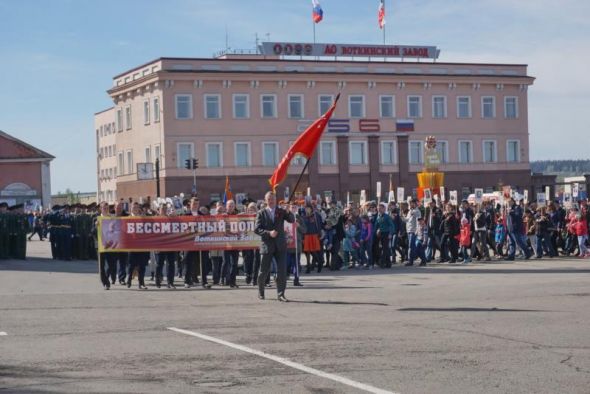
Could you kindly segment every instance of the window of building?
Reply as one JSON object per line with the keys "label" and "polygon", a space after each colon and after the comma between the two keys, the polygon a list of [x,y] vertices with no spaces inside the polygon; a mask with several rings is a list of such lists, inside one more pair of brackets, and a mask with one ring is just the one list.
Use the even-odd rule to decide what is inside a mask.
{"label": "window of building", "polygon": [[439,119],[446,118],[447,116],[447,108],[446,97],[444,96],[433,96],[432,101],[432,114],[433,118]]}
{"label": "window of building", "polygon": [[461,97],[457,97],[457,117],[463,119],[471,118],[472,115],[471,110],[471,98],[468,96],[459,96]]}
{"label": "window of building", "polygon": [[268,94],[269,95],[261,95],[261,118],[277,118],[277,110],[276,95],[272,95]]}
{"label": "window of building", "polygon": [[459,141],[459,162],[464,164],[466,163],[470,163],[473,161],[472,152],[472,142],[470,141]]}
{"label": "window of building", "polygon": [[160,157],[160,145],[156,145],[154,148],[154,160],[158,159],[159,161]]}
{"label": "window of building", "polygon": [[508,140],[507,143],[506,158],[507,162],[519,162],[520,160],[520,141],[518,140]]}
{"label": "window of building", "polygon": [[517,119],[518,117],[518,98],[516,97],[506,97],[504,98],[504,102],[505,118],[508,119]]}
{"label": "window of building", "polygon": [[144,100],[143,112],[144,116],[144,124],[146,125],[150,124],[150,104],[149,100]]}
{"label": "window of building", "polygon": [[490,163],[497,162],[497,148],[496,141],[494,140],[484,140],[482,143],[483,155],[483,159],[484,163]]}
{"label": "window of building", "polygon": [[379,99],[380,101],[380,117],[383,118],[391,118],[395,117],[395,97],[390,95],[381,95]]}
{"label": "window of building", "polygon": [[133,152],[132,150],[128,150],[126,154],[127,156],[127,174],[133,174],[134,172],[133,163]]}
{"label": "window of building", "polygon": [[188,94],[176,94],[175,97],[175,107],[176,119],[182,120],[189,119],[193,119],[192,102],[192,95]]}
{"label": "window of building", "polygon": [[422,116],[422,109],[421,96],[408,96],[408,103],[407,114],[409,118],[421,118]]}
{"label": "window of building", "polygon": [[103,133],[103,126],[100,126],[99,131],[100,138],[101,136],[102,138],[104,134]]}
{"label": "window of building", "polygon": [[278,142],[263,142],[263,166],[268,166],[275,167],[278,163],[278,155],[279,147]]}
{"label": "window of building", "polygon": [[321,116],[326,113],[331,106],[334,99],[334,96],[330,95],[320,95],[318,98],[318,106],[319,116]]}
{"label": "window of building", "polygon": [[145,148],[145,161],[146,163],[150,163],[152,162],[151,157],[151,146],[150,148],[149,146]]}
{"label": "window of building", "polygon": [[362,165],[367,164],[367,150],[366,152],[367,147],[366,142],[362,141],[351,141],[349,144],[350,165]]}
{"label": "window of building", "polygon": [[185,168],[185,160],[194,158],[194,143],[177,143],[177,168]]}
{"label": "window of building", "polygon": [[117,175],[119,175],[119,176],[124,174],[124,154],[123,152],[119,152],[118,155],[118,160]]}
{"label": "window of building", "polygon": [[206,143],[206,155],[207,155],[206,159],[207,167],[210,168],[219,168],[223,166],[222,153],[222,143]]}
{"label": "window of building", "polygon": [[448,142],[446,141],[437,141],[436,150],[439,156],[439,158],[441,163],[448,163]]}
{"label": "window of building", "polygon": [[204,95],[205,117],[207,119],[221,119],[221,95]]}
{"label": "window of building", "polygon": [[395,164],[396,160],[395,141],[381,141],[381,164],[386,165],[391,165]]}
{"label": "window of building", "polygon": [[349,118],[365,118],[365,113],[364,96],[360,95],[349,96]]}
{"label": "window of building", "polygon": [[409,163],[412,164],[419,164],[423,163],[423,145],[422,141],[409,141],[408,147],[409,151]]}
{"label": "window of building", "polygon": [[118,132],[122,132],[123,130],[123,112],[122,108],[118,108],[117,111],[116,116],[117,130]]}
{"label": "window of building", "polygon": [[160,121],[160,104],[159,97],[155,97],[154,99],[153,97],[153,110],[154,122],[156,122],[156,123]]}
{"label": "window of building", "polygon": [[482,97],[482,118],[486,119],[490,119],[495,118],[495,97],[491,96],[486,96]]}
{"label": "window of building", "polygon": [[300,119],[304,117],[303,100],[303,95],[288,95],[289,108],[289,112],[288,114],[289,118]]}
{"label": "window of building", "polygon": [[110,146],[112,145],[108,146],[108,157],[111,157],[113,154],[112,146]]}
{"label": "window of building", "polygon": [[130,105],[125,108],[125,113],[126,129],[128,130],[132,128],[132,116],[131,107]]}
{"label": "window of building", "polygon": [[235,156],[235,163],[236,167],[249,167],[251,164],[250,142],[234,142]]}
{"label": "window of building", "polygon": [[320,165],[336,165],[336,158],[335,145],[334,141],[320,141]]}
{"label": "window of building", "polygon": [[247,119],[250,117],[249,104],[249,94],[233,94],[233,117],[236,119]]}

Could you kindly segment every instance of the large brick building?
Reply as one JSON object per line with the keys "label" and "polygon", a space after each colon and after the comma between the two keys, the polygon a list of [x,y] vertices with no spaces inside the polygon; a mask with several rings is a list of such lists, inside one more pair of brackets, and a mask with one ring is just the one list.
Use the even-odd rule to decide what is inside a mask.
{"label": "large brick building", "polygon": [[[430,134],[436,137],[448,189],[458,189],[464,195],[478,186],[490,190],[501,184],[522,188],[531,188],[527,92],[534,79],[527,74],[527,65],[510,64],[445,63],[428,61],[392,61],[385,59],[318,59],[255,55],[226,55],[216,58],[160,58],[115,76],[109,94],[114,103],[113,107],[96,115],[99,199],[156,196],[156,183],[153,163],[159,157],[161,196],[190,193],[193,182],[192,171],[184,168],[185,159],[198,157],[197,188],[203,199],[215,198],[223,191],[226,174],[230,177],[233,192],[244,192],[255,198],[261,197],[268,185],[267,181],[277,163],[300,132],[326,109],[337,93],[341,94],[340,102],[305,176],[303,188],[310,186],[313,194],[332,190],[340,200],[350,191],[354,197],[364,188],[373,196],[377,180],[387,185],[391,174],[394,185],[411,190],[417,186],[415,173],[422,169],[424,138]],[[304,160],[295,160],[283,186],[292,186]]]}

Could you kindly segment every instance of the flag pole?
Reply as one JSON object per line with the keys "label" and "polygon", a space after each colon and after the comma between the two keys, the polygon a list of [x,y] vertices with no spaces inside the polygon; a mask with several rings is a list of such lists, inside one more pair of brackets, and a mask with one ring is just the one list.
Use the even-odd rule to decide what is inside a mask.
{"label": "flag pole", "polygon": [[287,202],[287,204],[290,204],[300,183],[305,172],[308,167],[310,160],[308,157],[302,171],[303,172],[301,172],[295,185]]}
{"label": "flag pole", "polygon": [[[386,43],[386,18],[384,14],[383,25],[383,45],[387,44]],[[384,13],[386,12],[385,5],[385,0],[383,2],[383,7]]]}

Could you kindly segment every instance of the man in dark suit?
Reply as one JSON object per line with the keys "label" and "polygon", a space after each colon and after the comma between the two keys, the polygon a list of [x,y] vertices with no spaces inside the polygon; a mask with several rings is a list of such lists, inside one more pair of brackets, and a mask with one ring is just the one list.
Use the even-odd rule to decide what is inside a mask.
{"label": "man in dark suit", "polygon": [[284,229],[284,220],[292,224],[295,219],[290,210],[286,210],[276,206],[276,195],[272,192],[267,192],[265,196],[266,207],[257,212],[255,229],[255,233],[261,236],[262,243],[260,248],[261,258],[260,272],[258,277],[259,299],[264,299],[265,282],[270,270],[272,259],[275,259],[277,266],[277,277],[276,281],[278,298],[279,301],[284,302],[288,301],[285,296],[286,280],[286,252],[287,248],[286,237]]}

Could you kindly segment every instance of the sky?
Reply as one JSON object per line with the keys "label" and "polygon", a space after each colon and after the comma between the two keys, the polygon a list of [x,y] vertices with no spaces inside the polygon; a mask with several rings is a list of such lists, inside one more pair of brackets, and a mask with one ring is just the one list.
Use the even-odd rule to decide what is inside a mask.
{"label": "sky", "polygon": [[[96,175],[94,114],[113,105],[106,92],[112,85],[112,76],[159,57],[209,57],[226,46],[226,30],[230,49],[254,49],[256,34],[265,41],[268,33],[271,41],[312,42],[311,0],[99,0],[0,0],[0,129],[56,156],[51,165],[52,191],[92,192],[96,190]],[[561,159],[590,159],[587,112],[590,110],[590,77],[587,71],[590,60],[590,0],[386,0],[386,43],[400,45],[437,45],[441,50],[440,62],[487,62],[529,64],[529,74],[537,79],[529,91],[530,160]],[[382,33],[377,24],[378,0],[320,0],[325,19],[316,26],[317,42],[382,44]]]}

